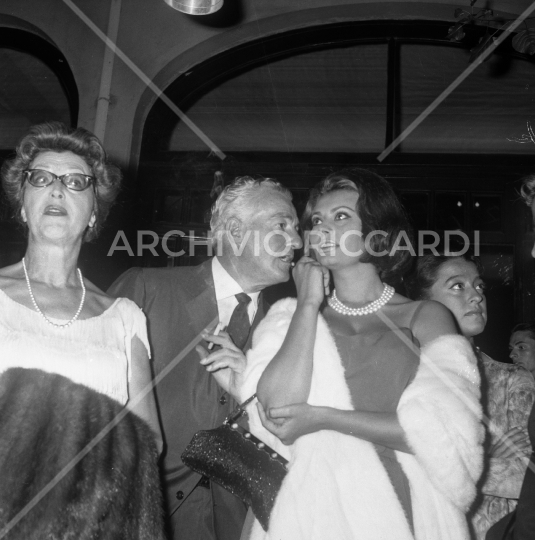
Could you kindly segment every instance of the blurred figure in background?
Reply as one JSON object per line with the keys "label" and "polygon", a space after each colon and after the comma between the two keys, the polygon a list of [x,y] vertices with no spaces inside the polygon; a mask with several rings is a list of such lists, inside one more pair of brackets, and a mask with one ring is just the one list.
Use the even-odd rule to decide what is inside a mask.
{"label": "blurred figure in background", "polygon": [[[531,412],[528,423],[528,431],[533,450],[523,482],[516,512],[510,514],[504,518],[492,528],[487,536],[487,540],[533,540],[535,536],[535,406]],[[521,190],[521,195],[525,203],[531,211],[533,227],[535,230],[535,175],[531,175],[523,179]],[[535,243],[530,254],[535,258]]]}
{"label": "blurred figure in background", "polygon": [[[526,468],[526,457],[532,450],[526,431],[528,416],[535,398],[535,382],[529,373],[521,367],[496,361],[474,346],[481,374],[481,388],[483,409],[487,420],[486,459],[485,468],[480,485],[480,492],[473,507],[472,523],[477,540],[483,540],[489,527],[516,507],[522,481]],[[434,300],[440,302],[450,309],[456,320],[461,333],[473,343],[473,338],[484,331],[487,320],[487,310],[481,264],[477,258],[467,254],[460,256],[448,256],[443,253],[436,255],[431,253],[417,258],[415,270],[407,282],[411,298]]]}
{"label": "blurred figure in background", "polygon": [[512,329],[509,345],[510,353],[510,357],[513,363],[521,366],[531,373],[535,379],[535,323],[520,323]]}

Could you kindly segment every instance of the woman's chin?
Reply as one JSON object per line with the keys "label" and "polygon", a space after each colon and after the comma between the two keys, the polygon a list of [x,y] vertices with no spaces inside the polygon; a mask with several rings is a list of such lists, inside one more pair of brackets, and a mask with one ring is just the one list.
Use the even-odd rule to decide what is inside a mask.
{"label": "woman's chin", "polygon": [[47,242],[57,242],[64,241],[73,240],[78,236],[74,232],[66,227],[57,227],[47,227],[40,230],[36,237],[39,240]]}
{"label": "woman's chin", "polygon": [[478,325],[474,325],[474,326],[465,327],[461,328],[462,333],[466,338],[470,339],[475,337],[483,333],[485,326]]}
{"label": "woman's chin", "polygon": [[339,262],[337,258],[338,257],[326,255],[320,256],[316,254],[316,256],[315,257],[318,263],[330,270],[338,267],[340,263]]}
{"label": "woman's chin", "polygon": [[338,270],[344,268],[352,267],[357,265],[359,261],[359,257],[339,256],[330,256],[326,255],[322,257],[316,257],[317,261],[323,266],[330,270]]}

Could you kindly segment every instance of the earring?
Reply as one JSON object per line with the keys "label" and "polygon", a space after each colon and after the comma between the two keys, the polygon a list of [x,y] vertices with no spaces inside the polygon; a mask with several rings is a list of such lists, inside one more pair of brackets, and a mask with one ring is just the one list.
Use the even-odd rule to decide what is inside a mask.
{"label": "earring", "polygon": [[28,222],[27,221],[26,214],[24,208],[22,208],[21,211],[21,217],[24,223]]}

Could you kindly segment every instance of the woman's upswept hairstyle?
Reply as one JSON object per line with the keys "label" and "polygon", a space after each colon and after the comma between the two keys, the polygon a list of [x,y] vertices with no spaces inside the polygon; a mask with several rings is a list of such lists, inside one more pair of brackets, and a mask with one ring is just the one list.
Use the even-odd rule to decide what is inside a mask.
{"label": "woman's upswept hairstyle", "polygon": [[242,176],[237,178],[223,189],[212,207],[210,225],[213,242],[217,243],[218,236],[224,231],[225,225],[230,218],[236,218],[242,221],[247,221],[261,209],[262,205],[262,200],[258,197],[259,193],[259,188],[264,187],[270,188],[288,198],[289,203],[292,199],[291,192],[275,180],[268,178],[254,178],[250,176]]}
{"label": "woman's upswept hairstyle", "polygon": [[480,276],[483,274],[483,267],[479,258],[469,251],[462,254],[457,255],[455,251],[451,252],[447,252],[443,249],[439,249],[436,254],[431,252],[423,254],[415,259],[414,265],[410,273],[404,279],[407,295],[411,300],[424,300],[430,298],[430,290],[436,281],[439,270],[442,265],[452,260],[460,258],[475,265]]}
{"label": "woman's upswept hairstyle", "polygon": [[95,200],[94,211],[96,219],[94,226],[87,229],[84,235],[84,241],[90,241],[97,237],[108,214],[120,190],[121,178],[120,170],[109,162],[105,151],[100,141],[94,134],[83,128],[71,128],[60,122],[48,122],[32,126],[16,147],[16,157],[5,162],[1,170],[2,183],[7,199],[14,211],[14,217],[26,227],[21,215],[25,187],[23,179],[23,174],[30,166],[33,160],[42,152],[71,152],[81,157],[88,164],[95,179]]}
{"label": "woman's upswept hairstyle", "polygon": [[[333,173],[314,187],[311,191],[301,221],[301,226],[304,231],[312,230],[311,217],[319,198],[328,193],[342,190],[353,191],[359,194],[356,211],[362,223],[362,239],[366,238],[368,234],[374,231],[384,231],[387,235],[375,234],[370,241],[370,251],[377,253],[388,252],[383,256],[378,256],[368,251],[363,254],[360,261],[373,264],[378,270],[379,274],[382,279],[396,278],[402,276],[409,267],[411,258],[410,251],[402,248],[406,246],[407,242],[412,242],[412,230],[404,208],[388,182],[380,176],[368,170],[359,168],[352,168]],[[404,234],[404,241],[399,235]]]}

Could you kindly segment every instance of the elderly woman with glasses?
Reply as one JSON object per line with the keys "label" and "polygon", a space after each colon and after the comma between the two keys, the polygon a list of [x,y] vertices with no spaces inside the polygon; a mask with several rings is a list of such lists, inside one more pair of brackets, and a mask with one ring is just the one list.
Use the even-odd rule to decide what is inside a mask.
{"label": "elderly woman with glasses", "polygon": [[106,153],[96,136],[82,128],[70,128],[60,123],[54,122],[33,126],[18,144],[15,158],[5,163],[2,169],[2,184],[16,219],[22,223],[27,233],[27,249],[21,262],[0,269],[0,374],[12,367],[36,369],[61,375],[106,395],[132,410],[151,426],[159,447],[161,439],[153,393],[141,392],[151,381],[145,316],[134,303],[124,298],[111,298],[84,277],[77,264],[82,243],[94,239],[98,234],[120,188],[121,175],[118,169],[107,161]]}

